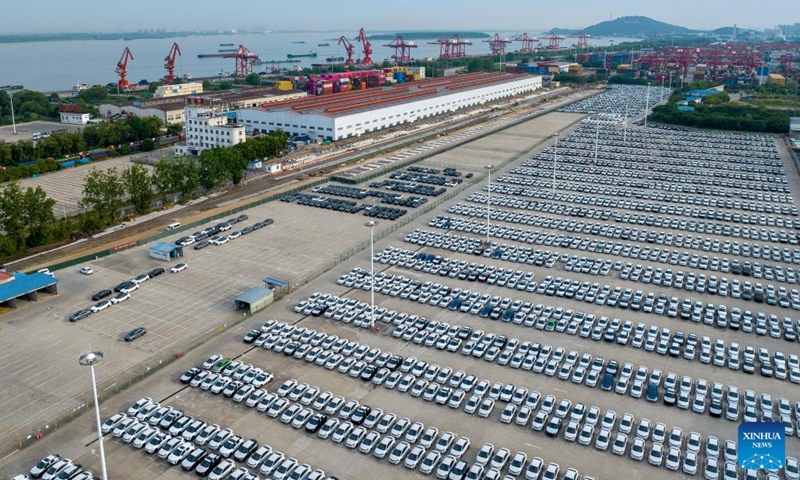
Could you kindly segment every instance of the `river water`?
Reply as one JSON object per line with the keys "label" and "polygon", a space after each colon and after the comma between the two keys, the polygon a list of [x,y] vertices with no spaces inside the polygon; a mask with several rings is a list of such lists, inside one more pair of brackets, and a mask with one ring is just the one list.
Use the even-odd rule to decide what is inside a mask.
{"label": "river water", "polygon": [[[142,79],[157,80],[165,75],[164,62],[173,42],[178,42],[183,55],[176,59],[176,75],[189,73],[195,77],[213,76],[230,73],[234,70],[234,59],[216,58],[199,59],[198,54],[218,53],[219,49],[230,49],[242,44],[258,55],[263,60],[285,60],[288,53],[299,54],[314,50],[319,55],[315,58],[301,58],[300,66],[308,66],[312,63],[323,63],[328,56],[346,56],[344,48],[337,43],[341,33],[331,32],[305,32],[299,33],[284,32],[264,34],[197,36],[176,38],[108,41],[100,40],[17,43],[0,44],[0,85],[23,85],[27,88],[42,91],[67,90],[76,83],[97,84],[116,83],[115,66],[127,44],[135,58],[128,63],[128,81],[134,84]],[[440,46],[427,44],[427,40],[415,40],[418,47],[413,50],[413,58],[438,57]],[[373,60],[377,62],[391,58],[395,50],[382,46],[392,42],[388,40],[372,40]],[[489,44],[474,38],[473,45],[465,47],[468,55],[489,53]],[[622,38],[606,39],[591,40],[592,47],[602,47],[608,44],[634,40]],[[577,39],[570,38],[561,42],[566,46],[573,45]],[[521,33],[500,31],[503,38]],[[508,47],[509,51],[519,49],[519,43],[513,43]],[[257,71],[269,70],[270,65],[256,66]],[[353,40],[358,56],[361,46]],[[234,47],[219,45],[233,43]],[[317,46],[328,42],[330,46]],[[546,45],[545,39],[539,45]]]}

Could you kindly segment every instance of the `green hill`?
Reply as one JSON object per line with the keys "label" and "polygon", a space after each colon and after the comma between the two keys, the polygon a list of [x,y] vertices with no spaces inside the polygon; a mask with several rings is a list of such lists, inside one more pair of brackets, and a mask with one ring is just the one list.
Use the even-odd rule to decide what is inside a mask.
{"label": "green hill", "polygon": [[673,25],[642,16],[623,16],[613,20],[601,22],[586,28],[583,32],[595,36],[616,36],[639,37],[651,37],[654,35],[667,35],[686,34],[693,33],[694,31],[684,27]]}

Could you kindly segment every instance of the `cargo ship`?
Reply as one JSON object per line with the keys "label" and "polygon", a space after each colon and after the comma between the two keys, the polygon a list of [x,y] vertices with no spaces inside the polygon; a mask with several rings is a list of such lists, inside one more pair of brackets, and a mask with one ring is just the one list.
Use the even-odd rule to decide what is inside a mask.
{"label": "cargo ship", "polygon": [[325,47],[330,46],[330,43],[318,43],[318,46],[321,47]]}
{"label": "cargo ship", "polygon": [[289,43],[294,44],[304,44],[307,42],[303,41],[292,41]]}
{"label": "cargo ship", "polygon": [[326,60],[328,62],[344,62],[345,58],[346,57],[340,56],[330,56],[332,57],[327,57]]}
{"label": "cargo ship", "polygon": [[218,45],[221,47],[233,47],[236,45],[232,43],[222,43]]}
{"label": "cargo ship", "polygon": [[287,54],[287,58],[295,58],[308,57],[313,58],[317,57],[317,53],[313,50],[312,50],[307,53],[301,54]]}
{"label": "cargo ship", "polygon": [[235,52],[238,50],[236,49],[219,49],[218,52],[221,53],[230,53]]}

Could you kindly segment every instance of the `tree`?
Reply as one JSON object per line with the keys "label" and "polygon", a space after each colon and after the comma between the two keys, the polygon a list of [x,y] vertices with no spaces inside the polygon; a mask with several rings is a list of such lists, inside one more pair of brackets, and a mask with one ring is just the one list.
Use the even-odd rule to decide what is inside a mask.
{"label": "tree", "polygon": [[148,212],[151,208],[153,199],[155,195],[153,189],[153,178],[147,168],[140,164],[135,164],[122,171],[122,180],[125,186],[125,190],[129,197],[138,214],[143,214]]}
{"label": "tree", "polygon": [[262,85],[262,81],[260,76],[256,73],[254,72],[255,73],[251,73],[246,76],[245,81],[248,85],[254,86],[258,86]]}
{"label": "tree", "polygon": [[39,185],[35,188],[29,187],[23,192],[18,182],[10,182],[0,193],[0,227],[5,233],[7,238],[14,244],[17,251],[23,251],[27,248],[47,244],[50,240],[52,227],[55,222],[53,211],[55,200],[48,198],[44,190]]}
{"label": "tree", "polygon": [[100,170],[95,167],[90,171],[85,180],[83,191],[83,197],[80,202],[80,206],[96,211],[103,217],[113,222],[116,217],[117,211],[121,208],[126,191],[122,178],[115,167],[104,170]]}
{"label": "tree", "polygon": [[223,164],[222,154],[223,148],[213,148],[202,151],[199,158],[199,182],[202,187],[207,190],[212,190],[222,184],[226,176],[226,170]]}
{"label": "tree", "polygon": [[188,200],[191,196],[200,186],[200,169],[198,163],[193,159],[185,157],[180,157],[175,156],[161,159],[155,168],[153,176],[154,184],[165,202],[167,195],[179,193],[184,201]]}
{"label": "tree", "polygon": [[108,89],[104,86],[96,85],[86,89],[80,91],[78,95],[79,98],[90,104],[98,104],[108,99],[109,93]]}
{"label": "tree", "polygon": [[0,142],[0,165],[4,166],[8,166],[12,165],[12,149],[10,145],[4,142]]}

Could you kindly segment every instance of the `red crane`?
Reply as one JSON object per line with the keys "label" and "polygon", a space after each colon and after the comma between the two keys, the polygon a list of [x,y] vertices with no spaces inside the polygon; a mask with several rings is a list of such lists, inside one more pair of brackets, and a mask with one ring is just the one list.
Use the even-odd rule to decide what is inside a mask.
{"label": "red crane", "polygon": [[345,36],[341,36],[338,43],[340,45],[344,45],[347,54],[347,58],[344,64],[347,65],[352,65],[356,62],[353,60],[353,56],[355,53],[355,47]]}
{"label": "red crane", "polygon": [[518,53],[533,53],[535,50],[534,44],[540,40],[535,37],[528,37],[528,33],[523,33],[522,36],[518,36],[513,40],[523,43]]}
{"label": "red crane", "polygon": [[175,64],[176,56],[182,55],[181,51],[177,43],[173,43],[173,44],[169,53],[165,59],[165,63],[164,67],[167,71],[167,74],[165,78],[165,82],[169,84],[173,84],[175,77]]}
{"label": "red crane", "polygon": [[501,38],[497,32],[491,38],[483,41],[484,42],[489,43],[492,52],[492,56],[504,56],[505,54],[506,45],[511,43],[511,40]]}
{"label": "red crane", "polygon": [[225,56],[224,58],[236,58],[235,71],[234,73],[235,77],[245,77],[254,71],[254,65],[257,60],[259,60],[259,57],[247,48],[240,44],[238,48],[234,53]]}
{"label": "red crane", "polygon": [[582,32],[576,35],[572,35],[568,38],[577,38],[578,40],[577,44],[577,48],[581,49],[581,48],[585,49],[588,48],[588,41],[592,38],[591,35]]}
{"label": "red crane", "polygon": [[126,78],[127,72],[128,61],[134,59],[130,49],[126,46],[119,61],[117,62],[116,69],[116,73],[119,75],[118,88],[123,89],[127,88],[131,85]]}
{"label": "red crane", "polygon": [[373,62],[371,55],[373,52],[371,45],[363,28],[361,28],[358,35],[357,40],[358,42],[362,43],[364,56],[360,63],[367,65],[371,65]]}
{"label": "red crane", "polygon": [[385,47],[394,48],[395,52],[394,56],[395,64],[400,63],[409,62],[412,60],[411,53],[411,49],[419,47],[412,41],[405,41],[400,34],[396,38],[391,44],[382,45]]}
{"label": "red crane", "polygon": [[443,37],[436,41],[426,42],[429,44],[435,44],[440,46],[440,58],[458,58],[466,56],[465,47],[473,43],[469,40],[461,40],[457,34],[454,34],[453,40],[446,37]]}
{"label": "red crane", "polygon": [[546,38],[549,40],[549,44],[548,49],[552,50],[556,50],[560,49],[560,41],[565,39],[566,37],[559,35],[550,32]]}

